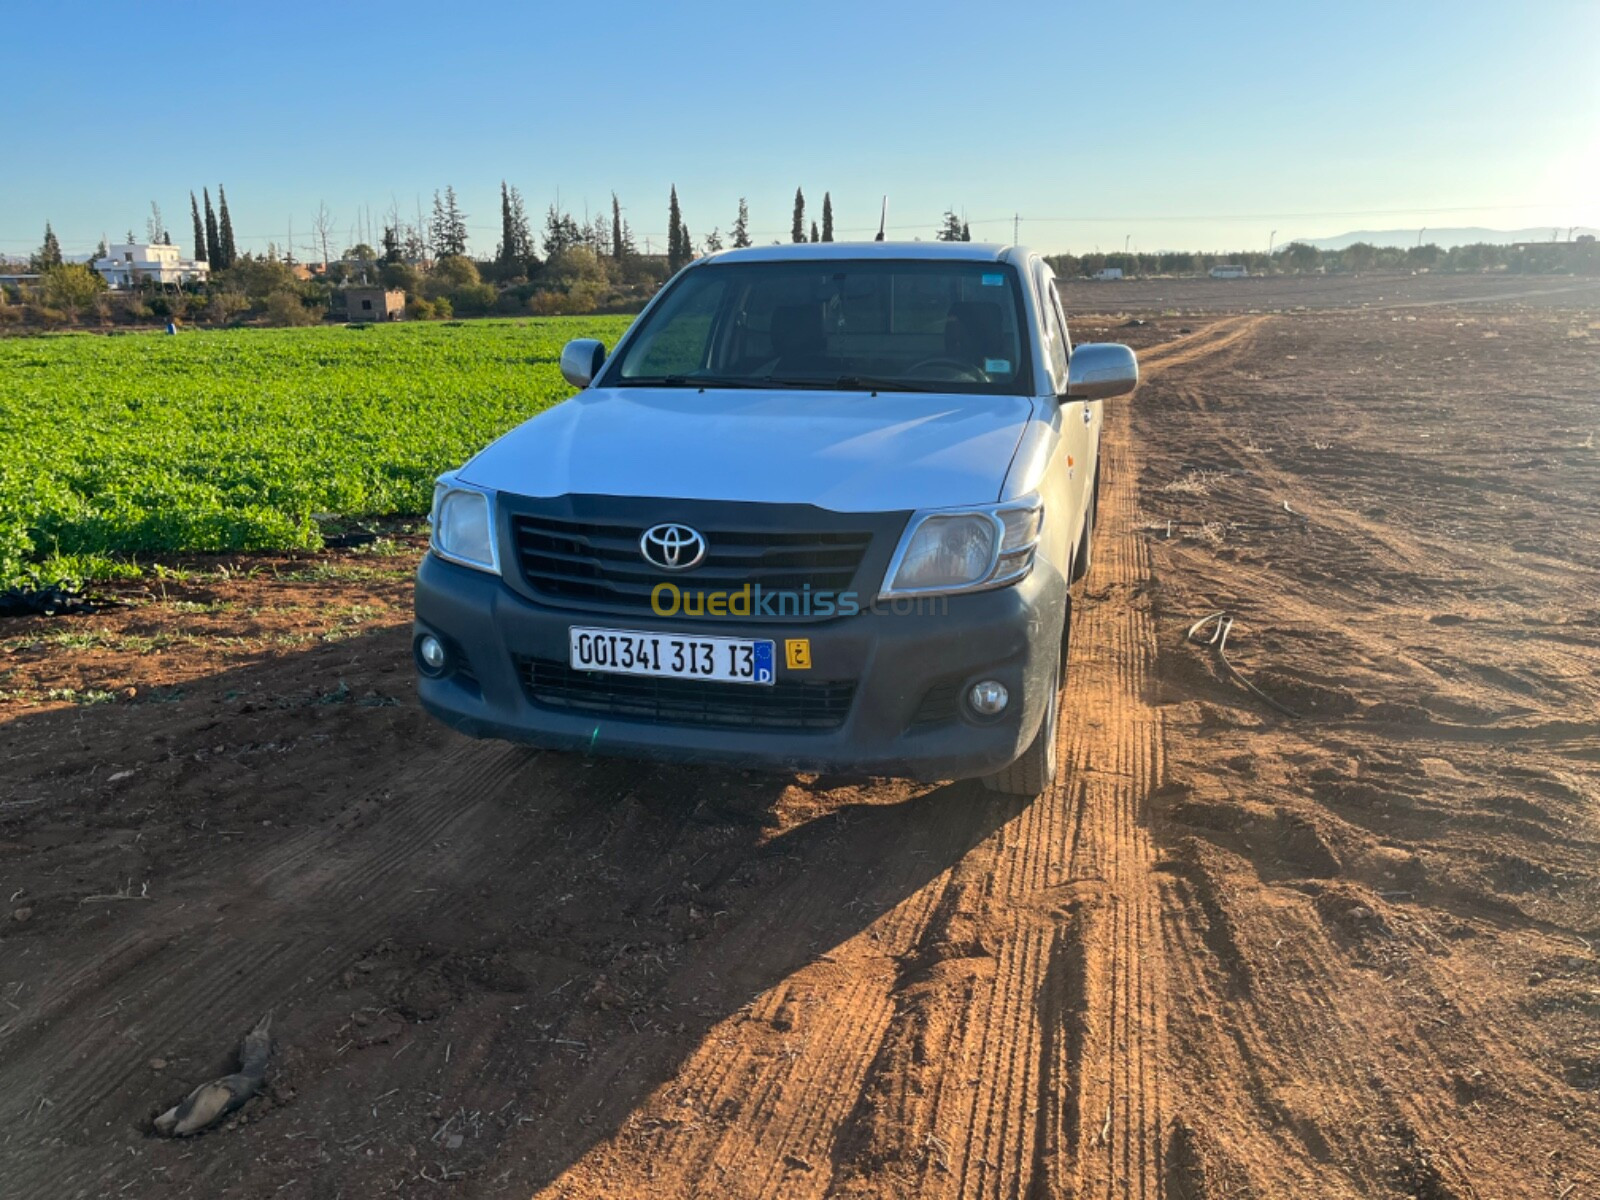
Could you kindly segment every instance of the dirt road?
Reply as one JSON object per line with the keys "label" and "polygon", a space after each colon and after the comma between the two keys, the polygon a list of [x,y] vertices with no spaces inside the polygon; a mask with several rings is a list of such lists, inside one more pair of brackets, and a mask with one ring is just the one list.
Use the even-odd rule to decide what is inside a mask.
{"label": "dirt road", "polygon": [[[411,701],[405,619],[411,554],[217,565],[134,609],[0,627],[0,758],[0,1193],[7,1195],[474,1196],[1471,1197],[1600,1197],[1600,593],[1599,306],[1514,305],[1169,320],[1078,322],[1077,334],[1141,341],[1148,375],[1134,404],[1111,408],[1102,532],[1076,619],[1060,787],[1025,808],[976,787],[672,770],[467,742],[434,728]],[[279,1047],[268,1089],[224,1130],[181,1144],[148,1137],[149,1117],[231,1063],[238,1038],[270,1008]],[[1245,692],[1184,630],[1218,609],[1236,615],[1228,658],[1295,720]]]}

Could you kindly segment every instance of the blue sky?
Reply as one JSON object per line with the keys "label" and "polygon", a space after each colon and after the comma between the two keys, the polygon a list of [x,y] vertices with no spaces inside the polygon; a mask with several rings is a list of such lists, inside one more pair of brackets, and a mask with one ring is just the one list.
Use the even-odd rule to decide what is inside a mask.
{"label": "blue sky", "polygon": [[557,196],[580,217],[619,195],[637,235],[661,246],[672,183],[696,240],[716,225],[726,233],[743,194],[760,241],[786,237],[796,185],[819,216],[823,191],[831,192],[841,237],[871,235],[885,193],[894,236],[930,236],[947,205],[965,212],[978,239],[1009,240],[1018,213],[1023,241],[1045,250],[1235,248],[1362,228],[1600,224],[1600,4],[1592,0],[1419,0],[1258,6],[1221,2],[915,4],[607,3],[562,4],[92,3],[61,0],[9,6],[0,19],[8,60],[0,96],[0,253],[26,254],[50,219],[69,254],[143,228],[153,199],[187,248],[189,190],[224,182],[242,249],[285,242],[291,222],[302,255],[319,201],[333,212],[342,248],[362,211],[378,222],[393,203],[409,216],[448,182],[467,210],[474,251],[489,254],[498,238],[498,181],[519,185],[536,216]]}

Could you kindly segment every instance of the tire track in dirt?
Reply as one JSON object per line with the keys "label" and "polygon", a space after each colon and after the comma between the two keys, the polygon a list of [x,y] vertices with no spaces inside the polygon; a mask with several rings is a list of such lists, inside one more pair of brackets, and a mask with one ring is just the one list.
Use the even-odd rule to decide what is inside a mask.
{"label": "tire track in dirt", "polygon": [[[1143,699],[1155,654],[1146,547],[1135,531],[1137,466],[1126,409],[1109,405],[1100,556],[1075,615],[1073,668],[1057,738],[1066,768],[1058,785],[1025,810],[967,783],[921,796],[922,820],[884,819],[886,792],[845,810],[858,823],[815,821],[794,844],[799,866],[666,985],[662,1011],[699,1012],[702,992],[735,996],[749,978],[751,1002],[708,1023],[696,1049],[655,1077],[666,1081],[628,1100],[658,1041],[623,1034],[597,1047],[577,1075],[533,1061],[533,1069],[571,1082],[563,1097],[563,1131],[583,1112],[615,1114],[605,1137],[567,1136],[577,1155],[539,1154],[541,1133],[511,1129],[498,1153],[499,1180],[519,1155],[552,1166],[544,1196],[1159,1196],[1162,1185],[1162,1134],[1171,1104],[1160,1079],[1165,986],[1144,804],[1162,776],[1161,715]],[[650,848],[624,816],[635,790],[657,811],[685,811],[705,781],[694,772],[544,755],[508,746],[456,743],[424,765],[406,757],[373,765],[371,786],[330,820],[246,847],[226,845],[165,897],[121,906],[137,916],[104,924],[34,991],[17,995],[1,1041],[0,1146],[18,1194],[99,1194],[168,1159],[131,1165],[101,1127],[125,1131],[173,1085],[145,1068],[152,1052],[170,1046],[231,1048],[242,1014],[326,1007],[353,963],[409,922],[471,913],[482,884],[509,887],[504,898],[548,919],[552,900],[521,872],[551,832],[591,860],[644,867]],[[458,1046],[458,1068],[479,1075],[480,1091],[528,1077],[527,1034],[482,1032]],[[1261,318],[1236,318],[1149,356],[1156,371],[1200,360],[1245,338]],[[902,832],[865,878],[829,861],[865,828]],[[619,929],[661,889],[675,880],[665,875],[617,889]],[[325,1059],[315,1058],[300,1088],[337,1086]],[[824,935],[807,957],[806,929]],[[648,836],[675,838],[658,820]]]}
{"label": "tire track in dirt", "polygon": [[[1399,476],[1410,469],[1427,482],[1428,463],[1386,453],[1418,429],[1404,396],[1377,412],[1399,426],[1343,434],[1379,462],[1325,462],[1296,448],[1295,438],[1319,431],[1321,392],[1284,376],[1283,358],[1310,359],[1328,349],[1284,329],[1213,388],[1184,379],[1161,380],[1159,409],[1168,462],[1192,443],[1235,476],[1194,507],[1251,521],[1289,499],[1305,526],[1209,548],[1162,541],[1191,615],[1219,607],[1256,617],[1242,655],[1291,665],[1367,704],[1404,695],[1483,698],[1459,720],[1324,713],[1290,726],[1244,703],[1242,716],[1208,689],[1179,689],[1196,741],[1174,743],[1184,790],[1177,798],[1162,879],[1167,956],[1174,978],[1174,1077],[1188,1162],[1177,1183],[1191,1194],[1466,1197],[1579,1194],[1594,1164],[1592,1106],[1563,1074],[1563,1047],[1538,1029],[1532,1008],[1506,1004],[1507,947],[1560,960],[1575,948],[1570,907],[1537,921],[1502,897],[1461,893],[1446,873],[1451,851],[1503,853],[1515,783],[1479,812],[1463,804],[1518,753],[1578,752],[1594,726],[1564,718],[1562,698],[1522,684],[1536,651],[1518,654],[1519,675],[1497,670],[1475,683],[1483,643],[1432,637],[1432,615],[1449,614],[1448,626],[1512,628],[1526,615],[1504,590],[1514,559],[1476,541],[1470,560],[1433,524],[1392,510],[1419,493]],[[1303,872],[1262,807],[1312,818],[1340,853]],[[1552,612],[1583,612],[1587,579],[1573,571],[1525,588]],[[1395,856],[1415,850],[1416,877],[1385,884],[1362,842]],[[1522,836],[1558,840],[1577,859],[1592,844],[1576,830],[1523,826]],[[1432,778],[1417,759],[1459,766],[1458,785]],[[1575,678],[1582,656],[1542,676]],[[1359,774],[1368,793],[1340,791]],[[1504,1137],[1508,1116],[1524,1137]]]}
{"label": "tire track in dirt", "polygon": [[[215,868],[242,883],[230,900],[227,924],[252,929],[245,937],[215,936],[225,925],[216,913],[187,911],[186,901],[156,901],[107,954],[64,976],[73,984],[40,992],[12,1023],[16,1030],[4,1043],[5,1096],[0,1099],[0,1128],[8,1130],[4,1142],[20,1142],[8,1179],[26,1196],[66,1184],[48,1132],[63,1118],[81,1130],[126,1111],[132,1089],[152,1083],[144,1065],[151,1048],[182,1044],[198,1025],[214,1027],[216,1045],[227,1048],[238,1038],[227,1018],[236,1013],[292,1008],[297,998],[326,988],[358,957],[394,929],[398,916],[424,912],[429,883],[491,878],[513,867],[529,840],[497,836],[497,805],[511,798],[536,804],[571,791],[579,762],[547,773],[528,770],[537,757],[521,747],[463,744],[420,770],[404,770],[346,808],[348,819],[305,830],[255,862],[236,858]],[[441,847],[452,837],[485,849],[465,862]],[[88,1159],[74,1165],[93,1172]]]}
{"label": "tire track in dirt", "polygon": [[[1146,590],[1149,555],[1136,530],[1138,471],[1126,410],[1110,404],[1104,446],[1108,461],[1096,566],[1075,615],[1072,665],[1058,744],[1067,768],[1055,787],[878,920],[758,997],[749,1011],[715,1026],[696,1053],[613,1134],[539,1193],[544,1198],[647,1196],[1157,1197],[1163,1194],[1163,1139],[1171,1107],[1161,1079],[1166,1004],[1160,916],[1145,803],[1163,771],[1161,715],[1144,700],[1157,646]],[[1251,335],[1265,317],[1227,319],[1145,356],[1151,369],[1168,370],[1215,354]],[[996,803],[972,787],[973,806]]]}
{"label": "tire track in dirt", "polygon": [[1140,355],[1139,362],[1142,374],[1158,369],[1168,370],[1207,358],[1249,337],[1270,319],[1267,315],[1251,314],[1220,319],[1192,333],[1175,338],[1147,349]]}

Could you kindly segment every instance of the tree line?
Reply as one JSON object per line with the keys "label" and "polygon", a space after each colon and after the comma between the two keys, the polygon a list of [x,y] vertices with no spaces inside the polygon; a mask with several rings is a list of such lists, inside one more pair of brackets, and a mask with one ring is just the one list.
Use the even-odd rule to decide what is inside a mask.
{"label": "tree line", "polygon": [[1227,264],[1244,266],[1253,274],[1305,274],[1403,270],[1460,273],[1495,271],[1524,274],[1572,273],[1585,275],[1600,274],[1600,248],[1592,236],[1569,243],[1556,242],[1510,246],[1482,242],[1446,248],[1430,243],[1409,247],[1377,246],[1362,241],[1338,250],[1325,250],[1303,242],[1291,242],[1273,251],[1241,251],[1230,253],[1172,251],[1065,254],[1046,256],[1053,269],[1060,276],[1091,276],[1107,267],[1121,269],[1125,276],[1206,274],[1213,267]]}
{"label": "tree line", "polygon": [[[311,223],[313,246],[322,248],[321,268],[313,272],[270,242],[264,255],[238,251],[225,189],[219,184],[215,209],[207,186],[190,195],[194,258],[210,265],[208,284],[177,286],[142,279],[128,294],[107,297],[103,279],[87,265],[67,263],[50,222],[29,265],[40,281],[30,287],[0,287],[0,325],[30,317],[42,325],[72,323],[91,309],[103,325],[115,320],[180,319],[225,322],[251,317],[281,324],[313,323],[338,310],[340,288],[361,283],[402,290],[411,318],[523,313],[548,314],[636,310],[665,280],[699,255],[753,245],[749,206],[742,196],[726,239],[716,226],[696,244],[675,188],[668,188],[666,246],[640,245],[618,196],[612,192],[609,208],[580,219],[553,201],[536,229],[518,187],[501,180],[499,236],[492,255],[473,255],[467,217],[452,184],[434,193],[430,214],[406,222],[394,206],[383,220],[379,249],[358,238],[337,255],[333,219],[323,204]],[[1572,244],[1381,247],[1360,243],[1335,251],[1295,242],[1272,251],[1225,254],[1189,252],[1057,254],[1048,258],[1059,276],[1088,276],[1106,268],[1120,268],[1125,275],[1198,275],[1221,263],[1244,265],[1252,274],[1395,270],[1600,273],[1600,253],[1591,237]],[[790,242],[833,242],[836,236],[831,192],[824,192],[818,219],[809,215],[803,188],[797,187],[791,217]],[[970,224],[952,208],[931,232],[934,241],[971,242]],[[172,244],[155,202],[145,226],[150,243]],[[103,239],[95,257],[107,254]]]}

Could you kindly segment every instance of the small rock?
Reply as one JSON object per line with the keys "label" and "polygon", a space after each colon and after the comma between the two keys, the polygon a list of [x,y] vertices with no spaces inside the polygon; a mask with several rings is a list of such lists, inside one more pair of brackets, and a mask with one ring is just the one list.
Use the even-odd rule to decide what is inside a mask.
{"label": "small rock", "polygon": [[108,783],[115,783],[132,777],[136,772],[132,769],[116,772],[108,777]]}
{"label": "small rock", "polygon": [[13,920],[18,923],[22,923],[27,921],[31,918],[33,910],[30,906],[20,907],[13,911],[12,916]]}
{"label": "small rock", "polygon": [[157,1071],[162,1071],[168,1066],[167,1061],[158,1057],[156,1058],[151,1058],[148,1063],[150,1069]]}
{"label": "small rock", "polygon": [[458,1149],[462,1146],[464,1139],[463,1135],[459,1133],[453,1133],[446,1139],[446,1146],[448,1150],[453,1151]]}

